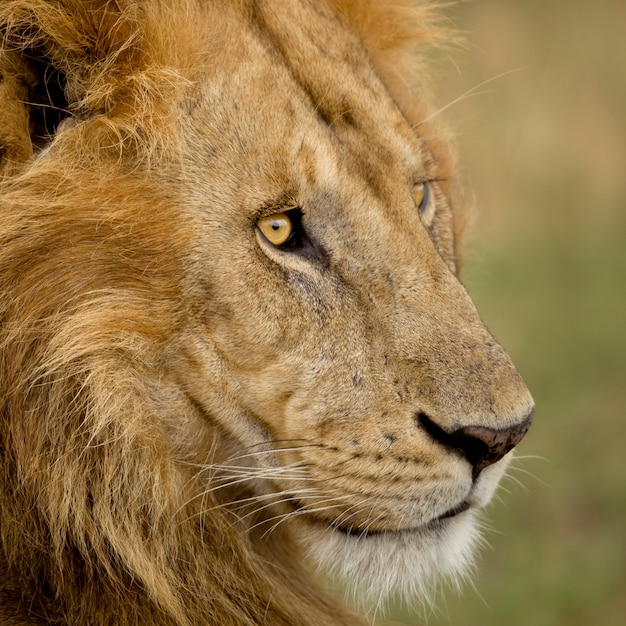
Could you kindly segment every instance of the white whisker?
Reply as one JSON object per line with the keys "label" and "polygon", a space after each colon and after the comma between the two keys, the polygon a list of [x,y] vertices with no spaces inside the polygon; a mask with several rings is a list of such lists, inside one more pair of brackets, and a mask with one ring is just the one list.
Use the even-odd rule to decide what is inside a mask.
{"label": "white whisker", "polygon": [[251,527],[251,529],[272,520],[278,520],[262,535],[265,536],[272,532],[282,523],[287,519],[315,513],[323,512],[329,510],[333,510],[337,505],[331,503],[335,501],[339,504],[342,501],[351,497],[345,495],[335,496],[329,496],[325,495],[323,498],[327,504],[325,506],[295,510],[275,517],[266,519]]}
{"label": "white whisker", "polygon": [[530,66],[521,67],[506,71],[483,81],[469,89],[459,96],[438,109],[414,126],[414,128],[419,128],[419,126],[426,123],[439,115],[454,105],[471,97],[479,95],[483,95],[491,92],[487,91],[477,91],[483,87],[490,83],[512,74],[528,69]]}

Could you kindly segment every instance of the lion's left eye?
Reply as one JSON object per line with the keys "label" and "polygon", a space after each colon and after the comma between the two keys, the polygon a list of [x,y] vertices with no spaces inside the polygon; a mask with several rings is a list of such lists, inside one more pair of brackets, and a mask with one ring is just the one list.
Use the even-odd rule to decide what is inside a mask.
{"label": "lion's left eye", "polygon": [[414,202],[420,213],[424,214],[428,208],[430,196],[429,188],[427,183],[423,182],[421,183],[416,183],[413,187],[412,193]]}
{"label": "lion's left eye", "polygon": [[257,221],[257,226],[268,242],[277,247],[283,246],[288,243],[294,232],[294,225],[290,216],[286,213],[279,213],[264,217]]}

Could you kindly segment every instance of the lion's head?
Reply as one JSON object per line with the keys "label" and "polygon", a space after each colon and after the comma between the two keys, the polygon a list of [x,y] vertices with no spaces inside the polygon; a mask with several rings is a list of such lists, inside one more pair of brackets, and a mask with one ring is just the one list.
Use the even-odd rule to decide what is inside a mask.
{"label": "lion's head", "polygon": [[2,412],[0,506],[0,616],[15,623],[130,624],[353,624],[359,621],[312,580],[316,563],[344,572],[369,597],[422,588],[435,574],[452,575],[464,569],[472,549],[474,511],[489,500],[515,446],[529,426],[533,402],[511,360],[486,329],[457,276],[460,209],[453,207],[453,168],[444,135],[432,124],[425,82],[408,92],[401,65],[407,44],[426,44],[439,33],[429,3],[322,0],[183,0],[7,0],[0,6],[2,145],[0,252],[0,408]]}

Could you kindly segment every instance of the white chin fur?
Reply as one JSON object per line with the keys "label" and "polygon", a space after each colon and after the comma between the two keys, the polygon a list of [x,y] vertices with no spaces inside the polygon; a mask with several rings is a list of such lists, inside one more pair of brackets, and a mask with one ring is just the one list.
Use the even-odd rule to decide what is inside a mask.
{"label": "white chin fur", "polygon": [[339,578],[346,585],[356,604],[369,613],[375,614],[382,610],[391,598],[399,597],[411,605],[418,599],[430,604],[440,580],[458,584],[471,567],[474,548],[479,537],[472,519],[473,511],[467,511],[457,516],[415,532],[385,533],[364,536],[350,535],[327,528],[317,528],[307,533],[306,545],[309,558],[320,568]]}

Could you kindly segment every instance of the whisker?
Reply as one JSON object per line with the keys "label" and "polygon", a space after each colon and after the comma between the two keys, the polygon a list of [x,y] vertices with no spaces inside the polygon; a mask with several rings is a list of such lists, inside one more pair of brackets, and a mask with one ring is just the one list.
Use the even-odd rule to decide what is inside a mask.
{"label": "whisker", "polygon": [[[294,495],[298,496],[298,501],[304,502],[309,501],[322,500],[322,499],[326,500],[328,497],[320,493],[300,496],[299,494],[292,492],[285,492],[281,495],[287,500],[292,499]],[[258,512],[276,505],[280,503],[280,499],[279,501],[274,501],[257,508],[240,517],[241,520],[251,517],[258,513]],[[259,524],[252,525],[251,529],[270,520],[276,518],[270,518],[262,520]],[[291,510],[287,513],[275,517],[280,517],[291,513]]]}
{"label": "whisker", "polygon": [[373,526],[375,524],[383,518],[385,514],[382,510],[379,514],[372,518],[373,508],[374,507],[370,507],[370,512],[364,528],[364,533],[368,533]]}
{"label": "whisker", "polygon": [[223,476],[218,479],[216,484],[211,485],[200,493],[195,494],[189,498],[176,510],[175,514],[178,514],[181,510],[185,508],[195,500],[201,498],[205,498],[209,495],[225,489],[257,479],[270,480],[275,479],[279,479],[283,481],[290,481],[290,480],[302,482],[307,481],[312,481],[313,479],[309,477],[300,475],[294,476],[290,476],[283,473],[275,475],[275,476],[268,472],[264,474],[256,472],[248,474],[250,475],[238,474],[233,477],[227,476]]}
{"label": "whisker", "polygon": [[355,516],[359,512],[356,507],[362,507],[368,502],[377,498],[373,495],[365,499],[353,504],[337,517],[334,521],[337,525],[345,525],[347,521]]}
{"label": "whisker", "polygon": [[[220,466],[229,466],[230,463],[250,458],[257,458],[263,455],[268,455],[283,452],[297,451],[307,449],[313,447],[320,447],[315,444],[311,444],[309,445],[297,446],[264,450],[260,450],[230,457],[227,458],[218,464],[210,464],[212,467],[213,465]],[[183,461],[182,464],[194,467],[205,467],[205,464],[186,461]]]}
{"label": "whisker", "polygon": [[202,509],[198,514],[204,514],[214,510],[240,505],[244,505],[256,501],[260,502],[269,501],[268,503],[258,507],[242,516],[238,518],[242,520],[257,513],[258,512],[276,505],[285,500],[297,495],[299,500],[320,499],[321,495],[316,495],[316,489],[312,488],[310,489],[287,490],[265,494],[260,494],[244,498],[217,504],[211,507]]}
{"label": "whisker", "polygon": [[515,454],[511,460],[511,464],[513,464],[517,461],[522,460],[540,460],[551,464],[552,462],[550,458],[540,455],[523,455]]}
{"label": "whisker", "polygon": [[235,477],[246,476],[253,478],[264,477],[269,476],[280,477],[286,474],[292,473],[295,475],[306,475],[304,466],[293,464],[293,465],[265,468],[267,467],[259,467],[220,465],[204,466],[200,468],[202,471],[211,472],[215,475],[219,474],[222,475]]}
{"label": "whisker", "polygon": [[510,467],[510,465],[504,478],[507,478],[517,482],[518,484],[522,485],[521,481],[520,481],[512,475],[513,473],[522,474],[531,478],[535,480],[545,487],[549,487],[551,486],[533,473],[521,467]]}
{"label": "whisker", "polygon": [[292,511],[281,516],[276,516],[253,526],[250,528],[254,528],[274,519],[278,520],[274,524],[263,533],[262,538],[264,538],[276,530],[280,524],[289,519],[305,515],[309,513],[323,512],[328,510],[332,510],[335,506],[331,505],[325,505],[327,506],[316,507],[311,509]]}
{"label": "whisker", "polygon": [[[239,522],[265,509],[276,505],[280,503],[282,499],[286,499],[297,495],[299,500],[319,499],[321,496],[309,494],[316,491],[314,488],[306,489],[286,490],[282,491],[255,495],[240,499],[219,503],[209,507],[201,506],[201,509],[184,519],[188,520],[200,516],[215,510],[224,509],[230,513],[237,516]],[[244,515],[240,515],[230,507],[240,505],[244,505],[256,501],[265,501],[270,500],[268,504],[256,508],[252,511]],[[189,500],[188,499],[187,505],[199,496],[205,497],[212,492],[206,491]]]}
{"label": "whisker", "polygon": [[491,91],[477,91],[483,87],[490,83],[515,73],[526,70],[531,66],[523,66],[518,68],[517,68],[500,73],[479,83],[445,105],[441,107],[428,116],[413,127],[415,129],[431,120],[456,104],[469,98],[478,95],[483,95]]}
{"label": "whisker", "polygon": [[[334,509],[336,505],[328,504],[326,506],[290,511],[287,513],[275,516],[264,520],[252,526],[250,530],[260,525],[267,523],[268,521],[277,520],[262,536],[264,537],[275,530],[278,526],[286,520],[295,517],[313,513],[321,512]],[[337,503],[351,497],[346,495],[342,495],[338,496],[331,496],[330,499],[327,495],[324,499],[328,502],[336,501]]]}

